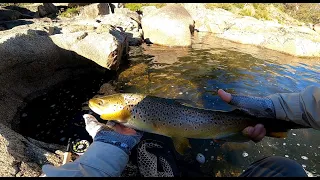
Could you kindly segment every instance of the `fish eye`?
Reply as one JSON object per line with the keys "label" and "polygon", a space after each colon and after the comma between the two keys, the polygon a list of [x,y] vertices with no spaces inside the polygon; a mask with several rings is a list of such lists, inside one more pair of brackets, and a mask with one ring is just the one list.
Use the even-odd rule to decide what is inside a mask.
{"label": "fish eye", "polygon": [[102,100],[98,100],[97,104],[98,102],[98,105],[103,105],[103,101]]}

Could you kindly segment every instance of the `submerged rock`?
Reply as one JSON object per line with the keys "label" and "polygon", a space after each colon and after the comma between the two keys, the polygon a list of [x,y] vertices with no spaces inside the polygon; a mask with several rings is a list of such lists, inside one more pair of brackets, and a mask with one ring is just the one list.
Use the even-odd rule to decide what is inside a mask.
{"label": "submerged rock", "polygon": [[184,7],[179,5],[167,5],[143,17],[141,22],[145,40],[150,42],[156,44],[167,46],[191,46],[191,36],[193,32],[194,26],[194,22],[190,14],[186,11]]}
{"label": "submerged rock", "polygon": [[131,80],[138,76],[141,76],[145,75],[148,67],[148,65],[144,63],[140,63],[138,64],[133,66],[120,73],[118,79],[119,81],[126,82]]}

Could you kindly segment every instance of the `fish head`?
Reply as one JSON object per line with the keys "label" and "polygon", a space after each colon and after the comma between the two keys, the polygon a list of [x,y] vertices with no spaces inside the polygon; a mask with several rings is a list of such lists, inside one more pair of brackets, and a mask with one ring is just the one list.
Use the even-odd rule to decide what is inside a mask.
{"label": "fish head", "polygon": [[89,108],[96,113],[100,115],[101,119],[106,120],[111,120],[116,121],[120,123],[126,123],[131,115],[130,111],[133,106],[137,104],[144,99],[145,96],[140,94],[122,93],[118,93],[120,94],[114,94],[101,97],[93,98],[89,100]]}

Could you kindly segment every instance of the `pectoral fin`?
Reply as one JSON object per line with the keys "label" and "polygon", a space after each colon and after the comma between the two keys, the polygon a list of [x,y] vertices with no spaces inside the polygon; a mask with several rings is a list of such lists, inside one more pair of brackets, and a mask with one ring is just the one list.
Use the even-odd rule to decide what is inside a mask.
{"label": "pectoral fin", "polygon": [[179,154],[183,155],[188,148],[191,148],[191,146],[188,139],[187,138],[179,137],[172,137],[172,138],[174,145],[174,146],[176,150]]}
{"label": "pectoral fin", "polygon": [[106,114],[101,114],[100,117],[101,119],[106,120],[116,120],[121,123],[123,122],[123,123],[127,122],[127,120],[130,116],[131,115],[129,110],[125,109],[124,109],[110,113]]}

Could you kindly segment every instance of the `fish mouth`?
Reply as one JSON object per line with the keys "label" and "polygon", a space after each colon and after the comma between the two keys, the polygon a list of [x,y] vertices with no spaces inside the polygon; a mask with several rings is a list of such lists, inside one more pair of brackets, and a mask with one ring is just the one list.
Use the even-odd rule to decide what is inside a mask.
{"label": "fish mouth", "polygon": [[96,113],[100,115],[99,111],[100,111],[99,107],[94,105],[94,102],[91,100],[90,99],[88,105],[91,110]]}

